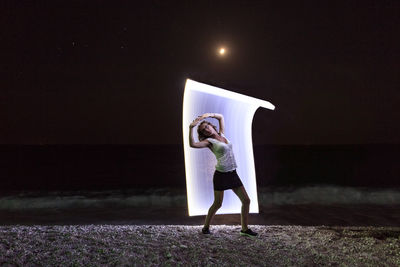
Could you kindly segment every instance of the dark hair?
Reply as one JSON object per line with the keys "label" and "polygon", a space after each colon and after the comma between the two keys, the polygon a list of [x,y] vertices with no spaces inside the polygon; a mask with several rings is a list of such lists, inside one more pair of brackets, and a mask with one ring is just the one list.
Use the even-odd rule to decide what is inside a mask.
{"label": "dark hair", "polygon": [[218,132],[216,126],[211,123],[207,121],[204,121],[200,123],[197,129],[198,137],[199,141],[203,141],[205,139],[209,137],[207,136],[205,136],[201,130],[200,132],[200,126],[205,123],[210,125],[214,128],[216,132]]}

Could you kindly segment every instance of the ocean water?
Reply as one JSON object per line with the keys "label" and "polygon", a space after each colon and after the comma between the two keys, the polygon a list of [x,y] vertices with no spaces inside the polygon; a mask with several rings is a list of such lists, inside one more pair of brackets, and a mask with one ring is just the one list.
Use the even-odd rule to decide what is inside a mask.
{"label": "ocean water", "polygon": [[[148,225],[203,225],[206,216],[188,216],[185,188],[149,188],[145,190],[55,191],[26,191],[8,195],[0,198],[0,225],[85,225],[89,224]],[[369,226],[400,226],[400,190],[386,189],[374,190],[367,188],[314,186],[297,188],[279,187],[258,188],[259,213],[249,214],[248,221],[249,225],[304,225]],[[240,214],[216,214],[212,221],[212,225],[236,225],[240,227]]]}
{"label": "ocean water", "polygon": [[[0,224],[5,225],[23,224],[27,225],[44,224],[174,224],[201,225],[204,221],[204,216],[188,216],[183,152],[181,146],[80,145],[18,146],[0,146]],[[272,225],[291,225],[398,226],[400,222],[400,171],[400,150],[398,145],[287,146],[272,146],[255,146],[254,151],[260,214],[249,214],[249,224]],[[215,215],[212,223],[217,224],[240,225],[240,214],[235,214]]]}
{"label": "ocean water", "polygon": [[[187,207],[186,188],[148,188],[146,189],[104,190],[90,191],[84,190],[62,191],[16,191],[7,195],[0,197],[0,210],[21,210],[44,209],[89,208],[113,208],[146,207]],[[307,205],[400,205],[400,189],[380,189],[332,186],[308,186],[306,187],[259,187],[257,194],[259,206]]]}
{"label": "ocean water", "polygon": [[[24,190],[29,191],[74,191],[85,190],[89,191],[118,190],[125,189],[129,190],[155,188],[185,188],[186,184],[185,177],[183,145],[0,145],[0,195],[6,195],[12,192]],[[327,186],[382,188],[400,188],[400,145],[384,144],[368,145],[268,145],[254,146],[254,153],[257,182],[257,187],[301,187],[318,185]]]}

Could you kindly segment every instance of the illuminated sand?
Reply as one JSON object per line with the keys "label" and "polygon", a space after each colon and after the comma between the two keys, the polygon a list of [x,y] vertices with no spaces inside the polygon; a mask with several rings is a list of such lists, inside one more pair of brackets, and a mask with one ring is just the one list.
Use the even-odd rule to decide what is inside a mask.
{"label": "illuminated sand", "polygon": [[[266,101],[187,79],[185,87],[183,106],[183,138],[185,161],[186,182],[189,216],[200,215],[205,215],[214,200],[213,183],[213,174],[215,169],[216,161],[215,156],[207,149],[197,149],[189,147],[189,124],[200,115],[207,113],[219,113],[224,116],[225,126],[225,136],[230,140],[233,145],[233,149],[238,167],[237,172],[242,181],[244,186],[251,201],[249,211],[251,213],[259,213],[257,194],[257,190],[252,141],[252,123],[254,114],[259,107],[274,110],[276,106]],[[224,193],[223,205],[215,214],[233,214],[241,212],[241,203],[238,197],[234,194],[232,190],[226,190]],[[207,120],[219,127],[218,123],[215,119],[207,118]],[[198,141],[196,136],[197,126],[193,130],[195,141]]]}
{"label": "illuminated sand", "polygon": [[177,225],[113,225],[41,226],[0,226],[0,264],[7,266],[134,266],[339,266],[398,266],[400,262],[400,227],[332,227],[270,226],[248,225],[254,230],[260,235],[255,238],[243,237],[238,234],[240,227],[221,225],[211,227],[212,235],[202,235],[200,232],[202,225],[193,226]]}

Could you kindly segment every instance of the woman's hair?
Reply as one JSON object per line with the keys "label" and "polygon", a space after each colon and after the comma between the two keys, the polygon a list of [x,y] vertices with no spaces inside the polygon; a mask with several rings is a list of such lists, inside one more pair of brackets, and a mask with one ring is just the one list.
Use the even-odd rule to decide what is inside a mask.
{"label": "woman's hair", "polygon": [[207,121],[204,121],[200,123],[197,129],[198,135],[198,137],[199,141],[203,141],[205,139],[209,137],[207,136],[205,136],[201,130],[200,132],[200,126],[205,123],[210,125],[214,128],[216,132],[218,132],[216,126],[211,123]]}

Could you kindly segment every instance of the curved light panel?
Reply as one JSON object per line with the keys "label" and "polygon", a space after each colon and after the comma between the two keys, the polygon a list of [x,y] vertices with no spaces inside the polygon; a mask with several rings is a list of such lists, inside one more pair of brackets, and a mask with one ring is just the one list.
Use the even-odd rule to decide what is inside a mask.
{"label": "curved light panel", "polygon": [[[189,146],[189,126],[192,121],[200,115],[207,113],[219,113],[224,116],[225,126],[225,135],[233,145],[233,150],[237,165],[237,172],[245,188],[250,199],[250,213],[259,213],[258,203],[251,131],[252,127],[252,121],[255,112],[260,106],[274,111],[275,106],[266,101],[212,86],[187,79],[185,87],[183,103],[183,137],[187,193],[188,208],[189,216],[206,215],[214,200],[213,181],[213,176],[217,162],[213,153],[207,148],[193,148]],[[224,190],[223,204],[216,214],[235,214],[241,212],[241,204],[240,200],[232,190]],[[211,122],[219,128],[218,120],[211,118],[205,119]],[[193,130],[195,142],[198,142],[197,133],[197,125]]]}

